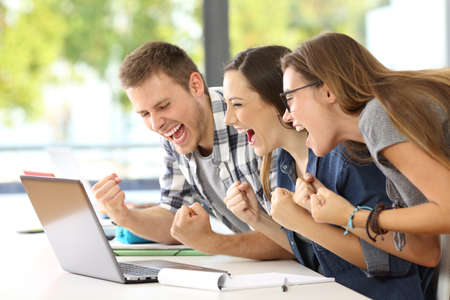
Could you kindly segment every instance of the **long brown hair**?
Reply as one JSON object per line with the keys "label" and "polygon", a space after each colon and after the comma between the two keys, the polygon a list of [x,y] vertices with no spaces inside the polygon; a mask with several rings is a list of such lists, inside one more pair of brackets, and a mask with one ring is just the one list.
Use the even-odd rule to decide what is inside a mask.
{"label": "long brown hair", "polygon": [[356,41],[347,35],[336,33],[324,33],[306,42],[282,59],[283,70],[291,66],[308,80],[313,81],[319,79],[326,84],[335,95],[342,110],[348,114],[359,114],[368,102],[374,98],[378,99],[386,111],[396,128],[409,140],[417,145],[430,156],[450,169],[450,150],[446,140],[448,133],[448,127],[443,128],[443,121],[438,111],[442,111],[448,120],[450,89],[450,68],[431,70],[409,71],[394,71],[387,68],[376,59],[369,51]]}
{"label": "long brown hair", "polygon": [[[285,109],[279,96],[283,91],[283,74],[280,61],[282,57],[291,52],[287,47],[272,45],[246,49],[239,53],[225,66],[224,71],[237,70],[242,73],[250,84],[250,88],[257,92],[264,102],[275,107],[279,114],[279,119],[282,125],[285,125],[281,118]],[[272,152],[267,153],[269,154],[264,155],[260,173],[261,180],[265,196],[270,200],[270,192],[271,193],[269,176],[272,157]]]}

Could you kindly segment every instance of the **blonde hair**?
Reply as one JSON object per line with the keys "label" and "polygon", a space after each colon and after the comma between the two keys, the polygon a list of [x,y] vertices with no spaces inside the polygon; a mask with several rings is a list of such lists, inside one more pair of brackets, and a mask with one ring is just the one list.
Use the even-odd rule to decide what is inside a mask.
{"label": "blonde hair", "polygon": [[430,156],[446,167],[450,169],[450,150],[446,140],[448,136],[448,129],[443,127],[439,112],[440,110],[448,119],[450,88],[450,68],[431,70],[409,71],[394,71],[387,68],[376,59],[369,51],[356,41],[347,35],[336,33],[325,33],[306,42],[282,59],[283,70],[291,66],[308,80],[313,81],[319,79],[326,84],[335,95],[341,109],[348,114],[359,114],[368,102],[374,98],[378,99],[395,126],[407,139],[417,145]]}

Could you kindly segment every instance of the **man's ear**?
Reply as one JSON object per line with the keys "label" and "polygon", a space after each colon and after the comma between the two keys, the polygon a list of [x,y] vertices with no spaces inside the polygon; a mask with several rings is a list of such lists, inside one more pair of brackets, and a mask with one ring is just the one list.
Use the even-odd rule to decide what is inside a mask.
{"label": "man's ear", "polygon": [[204,83],[201,75],[197,72],[192,72],[189,79],[189,89],[192,95],[197,97],[205,95],[204,94]]}

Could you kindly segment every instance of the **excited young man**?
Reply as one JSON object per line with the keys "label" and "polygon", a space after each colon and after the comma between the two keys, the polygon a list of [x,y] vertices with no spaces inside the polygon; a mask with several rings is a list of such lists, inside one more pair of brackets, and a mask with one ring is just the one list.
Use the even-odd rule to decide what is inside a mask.
{"label": "excited young man", "polygon": [[[260,160],[248,144],[246,133],[239,133],[232,127],[226,126],[224,120],[226,109],[220,89],[209,89],[194,63],[183,50],[176,46],[162,42],[150,42],[141,46],[126,57],[120,68],[120,81],[135,110],[142,118],[147,127],[162,136],[161,143],[164,149],[165,171],[160,178],[161,198],[158,206],[136,210],[129,209],[124,205],[125,195],[119,185],[120,179],[116,174],[112,174],[99,181],[93,188],[96,197],[104,207],[109,216],[118,224],[138,235],[154,241],[170,244],[181,242],[193,248],[209,254],[221,254],[258,259],[294,258],[289,249],[285,250],[260,232],[253,231],[227,209],[223,201],[226,196],[227,189],[236,181],[248,182],[257,193],[259,203],[267,212],[269,205],[264,198],[259,176]],[[235,233],[230,235],[219,234],[211,230],[209,214],[216,217]]]}

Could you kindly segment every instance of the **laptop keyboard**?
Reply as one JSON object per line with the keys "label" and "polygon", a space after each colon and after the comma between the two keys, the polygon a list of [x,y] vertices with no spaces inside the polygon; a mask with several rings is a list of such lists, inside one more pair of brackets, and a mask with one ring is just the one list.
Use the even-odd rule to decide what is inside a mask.
{"label": "laptop keyboard", "polygon": [[125,276],[126,277],[130,277],[134,279],[146,277],[155,277],[158,275],[159,269],[150,268],[132,264],[123,263],[119,263],[119,266],[121,271]]}

